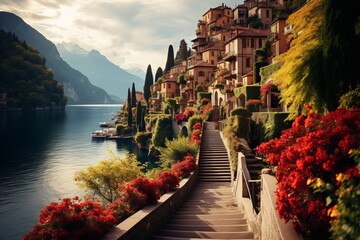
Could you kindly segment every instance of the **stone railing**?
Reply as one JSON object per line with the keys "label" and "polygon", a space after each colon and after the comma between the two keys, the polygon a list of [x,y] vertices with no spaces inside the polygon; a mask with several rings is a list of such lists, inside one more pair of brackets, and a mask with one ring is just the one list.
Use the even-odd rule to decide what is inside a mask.
{"label": "stone railing", "polygon": [[188,196],[191,191],[193,187],[196,183],[198,178],[198,170],[196,170],[190,177],[182,180],[179,187],[175,192],[171,192],[163,195],[159,200],[157,204],[145,207],[134,214],[119,224],[102,239],[105,240],[126,240],[131,239],[133,240],[146,239],[149,235],[158,230],[167,222],[170,217],[171,213],[176,209],[180,207]]}
{"label": "stone railing", "polygon": [[[267,240],[269,239],[274,240],[298,240],[302,239],[294,230],[291,221],[286,224],[284,220],[280,218],[275,208],[275,203],[276,197],[275,193],[277,180],[274,176],[264,173],[267,172],[263,170],[261,176],[261,195],[260,212],[256,213],[254,209],[250,188],[249,186],[251,181],[249,172],[247,168],[245,156],[239,151],[238,156],[237,170],[232,172],[232,187],[235,198],[239,206],[243,211],[248,222],[250,229],[254,234],[254,239]],[[226,140],[222,134],[221,135],[230,156]]]}

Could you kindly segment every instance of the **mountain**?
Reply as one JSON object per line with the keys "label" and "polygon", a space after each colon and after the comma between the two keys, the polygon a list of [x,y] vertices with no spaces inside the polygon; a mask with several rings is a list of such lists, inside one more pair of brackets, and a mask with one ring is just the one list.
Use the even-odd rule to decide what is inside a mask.
{"label": "mountain", "polygon": [[7,32],[12,32],[22,41],[24,41],[39,51],[46,60],[46,66],[53,70],[55,79],[59,81],[63,84],[65,94],[68,99],[68,103],[76,104],[93,103],[113,103],[113,101],[109,95],[102,89],[91,84],[87,77],[77,70],[74,69],[67,64],[60,56],[55,45],[36,30],[23,21],[21,18],[14,14],[6,12],[0,12],[0,28]]}
{"label": "mountain", "polygon": [[114,95],[123,99],[127,98],[127,89],[132,87],[134,81],[136,89],[142,91],[144,79],[129,73],[120,67],[109,61],[106,57],[96,50],[87,51],[76,44],[63,42],[56,45],[61,57],[72,66],[86,75],[92,83],[106,90],[110,95]]}
{"label": "mountain", "polygon": [[145,79],[145,72],[141,69],[137,67],[131,67],[133,68],[125,69],[125,70],[130,73],[139,77],[142,79]]}

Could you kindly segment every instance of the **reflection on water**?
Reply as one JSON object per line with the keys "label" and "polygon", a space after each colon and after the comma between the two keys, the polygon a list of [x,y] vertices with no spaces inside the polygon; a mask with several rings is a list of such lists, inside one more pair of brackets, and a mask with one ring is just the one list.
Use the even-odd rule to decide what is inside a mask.
{"label": "reflection on water", "polygon": [[37,216],[40,210],[52,201],[56,201],[60,198],[83,195],[83,191],[76,186],[73,180],[74,173],[109,156],[108,149],[124,157],[127,151],[136,153],[139,161],[144,162],[148,161],[146,152],[139,151],[136,145],[129,140],[105,141],[91,141],[90,132],[98,129],[99,122],[109,120],[111,114],[117,112],[121,106],[111,105],[78,105],[67,107],[65,112],[26,112],[0,113],[0,226],[0,239],[10,240],[15,239],[20,239],[22,235],[29,231],[37,221]]}

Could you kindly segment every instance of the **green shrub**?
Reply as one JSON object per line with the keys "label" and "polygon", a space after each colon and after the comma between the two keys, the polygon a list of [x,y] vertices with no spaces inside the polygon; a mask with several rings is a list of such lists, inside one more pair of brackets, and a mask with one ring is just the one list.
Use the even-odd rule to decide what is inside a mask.
{"label": "green shrub", "polygon": [[162,147],[164,147],[166,139],[172,140],[173,136],[172,121],[170,116],[162,116],[157,119],[156,123],[152,137],[152,143],[155,148]]}
{"label": "green shrub", "polygon": [[250,143],[251,147],[255,147],[259,145],[263,142],[266,142],[270,140],[280,136],[282,131],[283,130],[291,127],[292,121],[285,120],[290,113],[278,112],[257,112],[252,114],[251,118],[250,131]]}
{"label": "green shrub", "polygon": [[171,165],[176,162],[181,161],[185,158],[186,155],[190,155],[195,157],[197,153],[197,145],[195,144],[189,144],[189,139],[185,137],[180,137],[171,141],[167,140],[165,142],[165,147],[159,149],[160,153],[160,157],[161,165],[163,169],[167,169],[171,168]]}
{"label": "green shrub", "polygon": [[194,127],[195,123],[200,122],[202,123],[203,121],[202,117],[199,115],[195,115],[191,117],[188,120],[188,131],[189,131],[188,135],[191,136],[193,125]]}
{"label": "green shrub", "polygon": [[251,117],[251,113],[245,108],[240,107],[240,108],[235,109],[230,112],[231,117],[232,116],[247,117]]}
{"label": "green shrub", "polygon": [[344,108],[348,109],[351,108],[360,107],[359,105],[360,99],[360,86],[354,90],[350,91],[345,94],[341,96],[339,102],[340,102],[340,106],[338,106]]}
{"label": "green shrub", "polygon": [[205,92],[198,92],[197,95],[197,99],[199,103],[203,98],[205,98],[211,100],[211,94],[213,93]]}
{"label": "green shrub", "polygon": [[215,88],[222,90],[226,87],[225,86],[224,84],[217,84],[216,83]]}
{"label": "green shrub", "polygon": [[246,117],[235,116],[231,116],[226,120],[227,122],[227,126],[228,130],[232,132],[236,137],[243,138],[247,140],[249,139],[248,136],[249,136],[250,128],[250,119]]}
{"label": "green shrub", "polygon": [[204,92],[204,87],[201,85],[197,85],[196,87],[196,91],[199,92]]}
{"label": "green shrub", "polygon": [[125,124],[117,124],[116,127],[116,131],[118,135],[124,134],[123,133],[124,129],[128,128],[127,127],[127,125]]}
{"label": "green shrub", "polygon": [[186,77],[184,73],[182,73],[178,76],[177,83],[180,84],[186,84]]}
{"label": "green shrub", "polygon": [[135,142],[143,144],[148,144],[152,137],[152,133],[150,132],[137,132],[135,136]]}
{"label": "green shrub", "polygon": [[205,115],[206,113],[205,121],[212,121],[213,117],[213,109],[211,109],[207,111],[206,111]]}

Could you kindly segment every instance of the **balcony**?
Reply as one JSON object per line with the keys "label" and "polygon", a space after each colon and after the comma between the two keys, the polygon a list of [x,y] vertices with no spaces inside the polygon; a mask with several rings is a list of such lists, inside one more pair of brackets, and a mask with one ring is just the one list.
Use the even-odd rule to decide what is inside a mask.
{"label": "balcony", "polygon": [[231,52],[226,52],[223,57],[223,60],[227,61],[231,61],[236,59],[237,55],[235,52],[236,51],[229,51]]}
{"label": "balcony", "polygon": [[277,39],[278,35],[278,33],[274,32],[272,32],[267,35],[267,40],[271,42],[272,41],[276,39]]}
{"label": "balcony", "polygon": [[195,48],[206,45],[207,43],[204,41],[195,41],[194,43],[193,41],[192,48]]}
{"label": "balcony", "polygon": [[228,74],[231,72],[227,69],[220,69],[218,74],[219,76],[223,76]]}
{"label": "balcony", "polygon": [[290,34],[293,30],[293,26],[290,24],[284,27],[284,34],[286,35]]}

